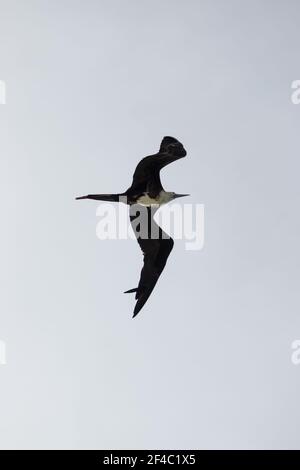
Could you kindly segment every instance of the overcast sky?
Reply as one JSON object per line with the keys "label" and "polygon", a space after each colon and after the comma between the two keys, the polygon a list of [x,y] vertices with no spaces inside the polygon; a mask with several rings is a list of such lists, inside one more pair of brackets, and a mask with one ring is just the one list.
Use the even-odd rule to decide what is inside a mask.
{"label": "overcast sky", "polygon": [[[291,81],[299,79],[300,7],[299,0],[129,0],[0,0],[0,79],[6,82],[6,105],[0,105],[1,199],[1,256],[0,339],[6,343],[6,365],[0,365],[0,448],[36,448],[163,449],[300,448],[299,428],[300,418],[299,398],[300,368],[291,362],[291,343],[300,337],[299,281],[300,267],[299,232],[299,139],[300,105],[291,104]],[[75,196],[90,193],[118,192],[130,186],[133,170],[140,158],[156,151],[163,135],[172,135],[182,141],[189,155],[161,172],[166,190],[192,194],[188,202],[205,204],[205,244],[201,251],[186,251],[184,241],[177,241],[155,291],[137,318],[131,319],[135,298],[122,292],[137,285],[143,258],[135,240],[101,241],[96,237],[97,201],[74,201]]]}

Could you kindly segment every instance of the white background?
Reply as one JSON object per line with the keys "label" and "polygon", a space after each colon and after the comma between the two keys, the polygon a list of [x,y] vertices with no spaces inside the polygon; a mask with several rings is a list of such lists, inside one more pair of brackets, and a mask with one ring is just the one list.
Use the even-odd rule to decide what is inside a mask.
{"label": "white background", "polygon": [[[299,400],[300,368],[291,363],[291,342],[300,337],[299,284],[300,265],[299,238],[299,138],[300,106],[291,104],[291,81],[299,79],[300,7],[299,0],[153,0],[80,0],[0,0],[0,79],[6,82],[6,104],[0,106],[1,275],[0,318],[0,339],[6,342],[6,365],[0,366],[0,448],[155,448],[159,449],[220,448],[299,448]],[[189,155],[161,172],[166,190],[192,194],[189,202],[205,204],[205,243],[203,251],[186,251],[184,242],[178,240],[154,293],[136,320],[131,319],[135,299],[121,292],[136,286],[142,264],[142,255],[135,240],[100,241],[95,237],[97,201],[74,201],[75,196],[90,193],[120,192],[130,185],[134,168],[141,157],[156,152],[164,135],[173,135],[184,143]]]}

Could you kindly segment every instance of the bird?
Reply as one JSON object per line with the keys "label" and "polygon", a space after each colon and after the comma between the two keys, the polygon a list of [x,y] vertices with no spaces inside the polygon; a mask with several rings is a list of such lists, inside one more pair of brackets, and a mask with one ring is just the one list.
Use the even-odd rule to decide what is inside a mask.
{"label": "bird", "polygon": [[158,153],[147,156],[139,162],[134,172],[131,186],[125,192],[116,194],[89,194],[85,196],[76,197],[76,200],[88,199],[113,202],[125,202],[129,207],[129,214],[131,225],[143,254],[143,265],[137,287],[126,291],[123,293],[135,293],[136,302],[133,313],[133,318],[136,317],[147,301],[153,290],[165,266],[174,244],[174,240],[157,225],[154,219],[154,215],[158,208],[177,198],[188,196],[190,194],[181,194],[165,191],[160,180],[160,171],[167,165],[186,156],[187,152],[181,142],[170,136],[166,136],[162,139]]}

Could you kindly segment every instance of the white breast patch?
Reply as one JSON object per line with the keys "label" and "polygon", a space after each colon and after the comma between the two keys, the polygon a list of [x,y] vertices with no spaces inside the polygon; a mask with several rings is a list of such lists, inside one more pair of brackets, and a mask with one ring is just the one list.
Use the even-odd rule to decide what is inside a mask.
{"label": "white breast patch", "polygon": [[139,198],[137,199],[137,203],[144,206],[159,206],[159,201],[156,199],[149,197],[146,193]]}
{"label": "white breast patch", "polygon": [[137,203],[146,206],[159,206],[163,204],[167,203],[172,199],[170,195],[172,193],[164,192],[166,191],[161,191],[156,199],[150,197],[145,192],[139,199],[138,197]]}

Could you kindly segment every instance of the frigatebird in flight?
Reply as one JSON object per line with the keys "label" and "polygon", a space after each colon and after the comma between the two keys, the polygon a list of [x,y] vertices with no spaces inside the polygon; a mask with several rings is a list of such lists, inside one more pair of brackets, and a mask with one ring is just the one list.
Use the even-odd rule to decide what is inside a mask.
{"label": "frigatebird in flight", "polygon": [[[130,206],[130,220],[137,239],[144,256],[144,262],[139,281],[138,287],[127,291],[124,293],[136,293],[135,297],[137,301],[134,309],[133,318],[137,315],[144,305],[152,292],[172,250],[174,243],[173,239],[160,228],[155,222],[153,217],[156,210],[163,204],[165,204],[176,198],[187,196],[189,194],[180,194],[165,191],[161,183],[160,176],[160,170],[167,165],[186,156],[186,151],[181,143],[175,138],[168,136],[163,138],[158,153],[146,157],[141,160],[137,166],[133,176],[133,180],[131,185],[125,192],[117,194],[92,194],[76,198],[77,200],[82,199],[89,199],[116,202],[124,202]],[[137,220],[137,213],[139,217]]]}

